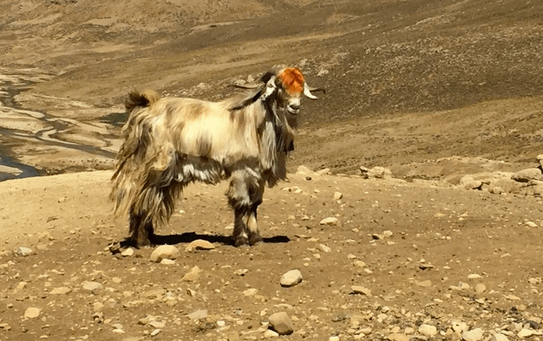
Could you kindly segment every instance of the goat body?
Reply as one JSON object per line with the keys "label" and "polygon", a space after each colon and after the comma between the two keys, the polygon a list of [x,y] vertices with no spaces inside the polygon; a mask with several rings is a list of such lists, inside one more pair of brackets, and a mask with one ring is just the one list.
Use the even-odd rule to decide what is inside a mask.
{"label": "goat body", "polygon": [[186,185],[195,181],[215,184],[224,179],[231,178],[227,194],[229,206],[234,210],[235,225],[233,236],[235,245],[254,244],[261,240],[257,227],[256,212],[262,201],[265,185],[272,186],[286,177],[286,155],[293,147],[296,123],[302,88],[311,96],[299,69],[290,68],[269,72],[262,77],[262,84],[258,90],[244,97],[237,97],[218,102],[214,102],[185,98],[161,98],[153,91],[130,93],[125,105],[130,116],[122,131],[123,143],[118,154],[111,195],[117,215],[129,215],[129,236],[126,243],[137,247],[152,244],[155,226],[166,223],[173,213],[175,202]]}

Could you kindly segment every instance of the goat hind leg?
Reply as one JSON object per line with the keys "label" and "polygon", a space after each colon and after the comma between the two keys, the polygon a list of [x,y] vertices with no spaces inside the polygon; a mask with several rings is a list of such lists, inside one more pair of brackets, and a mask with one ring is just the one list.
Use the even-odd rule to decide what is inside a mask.
{"label": "goat hind leg", "polygon": [[129,235],[126,240],[124,244],[138,248],[143,246],[147,246],[152,245],[152,239],[154,235],[154,231],[152,222],[146,219],[146,214],[136,214],[131,209],[129,216]]}

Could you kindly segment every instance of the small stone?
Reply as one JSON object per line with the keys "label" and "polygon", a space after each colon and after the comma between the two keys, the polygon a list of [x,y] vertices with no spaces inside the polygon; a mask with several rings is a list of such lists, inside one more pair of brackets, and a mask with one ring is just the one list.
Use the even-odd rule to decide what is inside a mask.
{"label": "small stone", "polygon": [[193,282],[199,279],[201,271],[201,270],[198,266],[194,266],[190,271],[183,276],[182,281]]}
{"label": "small stone", "polygon": [[130,257],[134,255],[134,249],[132,248],[128,248],[121,252],[121,255],[124,257]]}
{"label": "small stone", "polygon": [[351,289],[354,294],[362,294],[367,296],[370,297],[372,296],[371,291],[371,290],[362,286],[351,286]]}
{"label": "small stone", "polygon": [[19,247],[14,251],[15,255],[25,257],[31,255],[33,252],[33,250],[27,247]]}
{"label": "small stone", "polygon": [[353,264],[358,267],[365,267],[366,265],[366,263],[360,260],[356,260],[358,261],[354,261]]}
{"label": "small stone", "polygon": [[150,337],[151,335],[152,337],[157,335],[162,331],[159,329],[155,329],[150,333]]}
{"label": "small stone", "polygon": [[[372,327],[364,327],[357,330],[362,334],[367,335],[372,334],[370,333],[374,330],[370,328]],[[352,321],[352,318],[351,319]]]}
{"label": "small stone", "polygon": [[51,235],[49,231],[43,231],[38,237],[39,240],[48,239],[50,241],[54,240],[55,238]]}
{"label": "small stone", "polygon": [[419,333],[423,334],[425,336],[432,337],[436,335],[437,335],[437,328],[434,326],[426,324],[422,324],[418,329]]}
{"label": "small stone", "polygon": [[383,234],[382,234],[384,238],[389,238],[393,236],[393,232],[389,230],[383,231]]}
{"label": "small stone", "polygon": [[339,336],[330,336],[328,340],[329,341],[340,341],[340,340]]}
{"label": "small stone", "polygon": [[542,332],[536,331],[529,329],[525,328],[522,328],[517,334],[518,337],[521,338],[527,338],[534,335],[542,335]]}
{"label": "small stone", "polygon": [[254,296],[258,291],[258,290],[254,288],[250,288],[244,291],[243,292],[244,295],[247,296]]}
{"label": "small stone", "polygon": [[165,327],[165,323],[164,322],[160,322],[155,320],[156,321],[150,321],[148,324],[154,328],[158,329],[163,328]]}
{"label": "small stone", "polygon": [[414,283],[418,286],[428,288],[432,286],[432,284],[431,280],[426,280],[422,281],[417,281]]}
{"label": "small stone", "polygon": [[478,274],[471,274],[467,276],[469,277],[468,278],[469,280],[480,279],[483,277]]}
{"label": "small stone", "polygon": [[292,322],[289,317],[287,313],[283,312],[279,312],[270,316],[269,319],[270,324],[273,329],[274,330],[281,335],[287,335],[293,333],[294,329]]}
{"label": "small stone", "polygon": [[469,330],[469,329],[468,325],[464,322],[458,322],[456,321],[452,323],[452,328],[456,333],[460,334],[464,332]]}
{"label": "small stone", "polygon": [[531,221],[528,221],[524,224],[527,226],[533,228],[537,228],[538,226],[537,224]]}
{"label": "small stone", "polygon": [[99,292],[103,289],[103,285],[101,283],[92,281],[84,281],[82,284],[84,290],[92,292],[93,294],[97,294]]}
{"label": "small stone", "polygon": [[484,183],[482,180],[472,180],[474,181],[466,182],[464,184],[464,188],[468,190],[481,190]]}
{"label": "small stone", "polygon": [[480,294],[486,291],[486,287],[483,283],[479,283],[475,285],[475,289],[474,287],[476,293]]}
{"label": "small stone", "polygon": [[331,175],[332,174],[330,168],[325,168],[320,170],[319,170],[314,173],[318,175],[320,176],[329,175]]}
{"label": "small stone", "polygon": [[399,333],[393,333],[387,336],[387,338],[388,340],[393,341],[409,341],[410,339],[407,335]]}
{"label": "small stone", "polygon": [[187,315],[189,319],[194,320],[198,320],[202,319],[207,318],[208,314],[207,310],[197,310]]}
{"label": "small stone", "polygon": [[319,249],[324,252],[327,253],[331,252],[331,248],[323,244],[319,244]]}
{"label": "small stone", "polygon": [[241,341],[241,338],[238,332],[236,331],[232,331],[227,334],[227,340],[230,341]]}
{"label": "small stone", "polygon": [[325,218],[320,221],[320,225],[332,226],[336,226],[340,223],[339,222],[338,218],[334,217],[329,217]]}
{"label": "small stone", "polygon": [[250,271],[247,269],[239,269],[234,271],[234,274],[238,276],[244,276]]}
{"label": "small stone", "polygon": [[495,186],[490,189],[490,193],[496,194],[500,194],[504,193],[504,189],[503,188],[499,186]]}
{"label": "small stone", "polygon": [[509,341],[509,340],[506,335],[499,333],[497,333],[492,335],[490,341]]}
{"label": "small stone", "polygon": [[67,287],[59,287],[52,289],[50,292],[50,294],[55,295],[63,295],[67,294],[71,292],[71,289]]}
{"label": "small stone", "polygon": [[175,260],[168,259],[164,258],[166,259],[162,259],[159,264],[166,265],[171,265],[175,264]]}
{"label": "small stone", "polygon": [[192,241],[185,249],[185,251],[189,252],[193,252],[199,250],[210,250],[215,249],[214,245],[208,241],[200,239],[199,239]]}
{"label": "small stone", "polygon": [[483,330],[480,328],[476,328],[469,331],[462,333],[462,338],[466,341],[478,341],[482,339],[483,337]]}
{"label": "small stone", "polygon": [[334,195],[334,200],[339,200],[343,198],[343,194],[340,192],[335,192]]}
{"label": "small stone", "polygon": [[270,329],[269,329],[265,331],[264,336],[265,339],[274,338],[278,337],[279,335],[280,334]]}
{"label": "small stone", "polygon": [[41,309],[34,307],[30,307],[25,310],[24,315],[25,318],[35,318],[39,316],[41,311]]}
{"label": "small stone", "polygon": [[281,278],[280,282],[281,286],[286,287],[291,287],[296,285],[302,282],[303,278],[302,274],[299,270],[295,269],[296,270],[291,270],[284,274]]}
{"label": "small stone", "polygon": [[3,331],[7,331],[11,330],[11,326],[7,323],[0,323],[0,329],[5,330]]}
{"label": "small stone", "polygon": [[166,290],[161,288],[154,288],[156,289],[151,289],[144,292],[143,292],[142,296],[148,299],[161,299],[163,295],[167,294],[166,293]]}
{"label": "small stone", "polygon": [[177,258],[179,255],[179,251],[175,246],[169,245],[161,245],[156,248],[152,253],[150,257],[150,261],[159,263],[162,259],[169,259],[173,260]]}

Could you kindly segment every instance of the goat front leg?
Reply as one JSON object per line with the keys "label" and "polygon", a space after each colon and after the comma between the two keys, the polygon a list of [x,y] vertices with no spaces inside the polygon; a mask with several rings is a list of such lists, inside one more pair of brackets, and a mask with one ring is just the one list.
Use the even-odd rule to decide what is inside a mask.
{"label": "goat front leg", "polygon": [[260,242],[263,240],[259,233],[258,229],[257,218],[257,211],[258,207],[262,202],[265,185],[264,181],[259,181],[256,185],[251,188],[249,192],[250,196],[251,204],[250,210],[247,217],[247,227],[249,236],[249,244],[252,246]]}
{"label": "goat front leg", "polygon": [[234,226],[233,237],[235,246],[249,245],[253,245],[263,240],[258,233],[257,218],[257,209],[262,201],[262,196],[264,187],[264,183],[254,176],[251,176],[250,171],[244,170],[234,172],[227,194],[229,205],[234,211]]}

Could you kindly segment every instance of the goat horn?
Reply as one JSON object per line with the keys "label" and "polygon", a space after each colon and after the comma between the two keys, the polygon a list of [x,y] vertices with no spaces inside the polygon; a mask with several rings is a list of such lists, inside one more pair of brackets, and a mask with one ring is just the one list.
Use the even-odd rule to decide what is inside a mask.
{"label": "goat horn", "polygon": [[312,92],[319,91],[323,93],[324,94],[326,94],[326,90],[325,88],[317,87],[312,87],[308,86],[309,90]]}
{"label": "goat horn", "polygon": [[261,85],[260,84],[256,84],[252,83],[254,84],[230,84],[227,86],[232,87],[244,89],[256,89],[261,87]]}
{"label": "goat horn", "polygon": [[304,95],[309,98],[314,100],[319,98],[315,96],[310,92],[313,91],[321,91],[324,93],[325,93],[325,89],[323,88],[314,88],[310,87],[306,84],[304,84]]}

